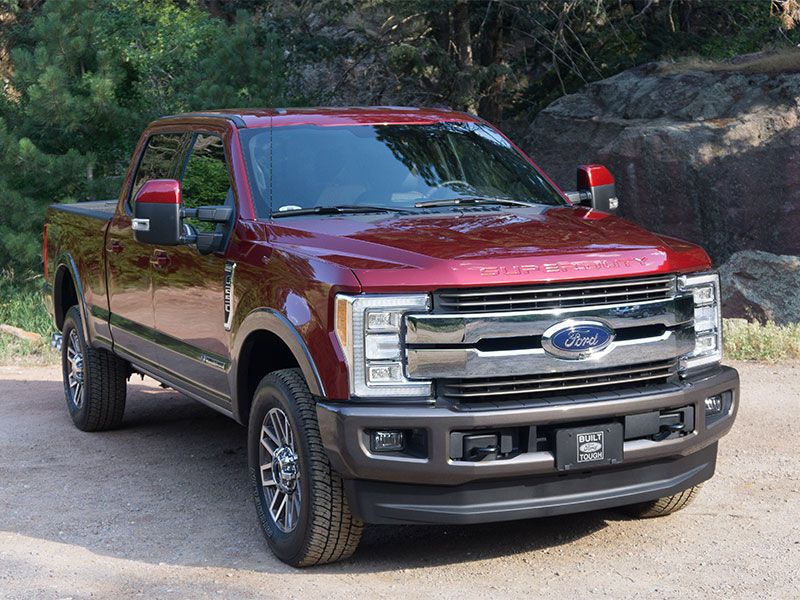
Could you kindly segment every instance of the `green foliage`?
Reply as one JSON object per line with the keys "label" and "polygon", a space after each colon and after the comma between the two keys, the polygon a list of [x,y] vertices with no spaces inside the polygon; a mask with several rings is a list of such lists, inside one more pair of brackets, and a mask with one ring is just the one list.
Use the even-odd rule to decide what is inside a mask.
{"label": "green foliage", "polygon": [[4,120],[0,117],[0,267],[27,270],[38,269],[41,258],[41,236],[43,216],[47,204],[57,199],[64,201],[73,200],[80,191],[80,177],[84,175],[91,158],[71,149],[62,154],[45,154],[28,138],[18,138],[10,132]]}
{"label": "green foliage", "polygon": [[[11,269],[24,279],[41,268],[41,227],[47,204],[116,196],[135,143],[146,123],[163,114],[225,107],[294,105],[300,103],[445,105],[474,112],[499,124],[513,137],[523,132],[536,112],[560,95],[643,62],[692,56],[719,59],[767,48],[794,47],[800,40],[791,3],[743,0],[536,0],[437,0],[225,0],[16,0],[0,4],[0,78],[5,83],[0,98],[0,269]],[[211,191],[223,188],[214,167],[203,164],[191,167]]]}
{"label": "green foliage", "polygon": [[230,183],[225,163],[208,156],[193,156],[188,163],[184,177],[184,185],[183,189],[184,195],[187,199],[186,206],[195,207],[206,205],[217,205],[223,203],[230,187]]}
{"label": "green foliage", "polygon": [[778,325],[772,322],[764,324],[736,319],[725,319],[723,323],[724,347],[726,359],[774,361],[800,358],[800,324]]}
{"label": "green foliage", "polygon": [[42,225],[45,207],[52,202],[76,201],[115,196],[136,142],[146,123],[163,114],[237,105],[278,105],[287,103],[283,90],[284,68],[277,35],[243,12],[231,23],[210,16],[199,4],[164,0],[50,0],[30,14],[19,12],[19,19],[2,31],[0,42],[11,49],[11,82],[0,104],[0,266],[21,274],[40,270]]}
{"label": "green foliage", "polygon": [[45,308],[41,291],[41,279],[24,282],[14,281],[10,275],[7,273],[0,276],[0,323],[11,324],[27,331],[39,334],[44,338],[48,338],[52,330],[52,322]]}

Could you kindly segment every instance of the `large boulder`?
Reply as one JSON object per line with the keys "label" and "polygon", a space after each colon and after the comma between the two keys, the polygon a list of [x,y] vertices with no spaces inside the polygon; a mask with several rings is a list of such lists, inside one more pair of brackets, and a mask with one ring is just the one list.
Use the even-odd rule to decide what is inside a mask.
{"label": "large boulder", "polygon": [[800,256],[776,255],[761,251],[741,251],[733,254],[730,258],[720,269],[721,282],[723,295],[723,312],[726,316],[745,318],[762,322],[771,321],[781,324],[800,321]]}
{"label": "large boulder", "polygon": [[563,189],[574,189],[576,164],[594,162],[607,165],[616,176],[622,215],[650,229],[701,244],[719,264],[741,249],[761,250],[777,254],[800,255],[800,99],[800,72],[760,73],[758,58],[727,65],[689,69],[673,65],[648,64],[586,86],[581,92],[560,98],[540,113],[531,125],[523,146]]}

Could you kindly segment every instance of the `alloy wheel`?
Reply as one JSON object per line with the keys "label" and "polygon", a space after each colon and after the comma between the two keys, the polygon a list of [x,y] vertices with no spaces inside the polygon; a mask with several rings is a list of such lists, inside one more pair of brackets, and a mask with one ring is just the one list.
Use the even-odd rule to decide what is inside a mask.
{"label": "alloy wheel", "polygon": [[259,448],[261,480],[270,514],[277,527],[285,533],[293,531],[299,520],[302,502],[299,461],[290,422],[284,411],[278,408],[272,408],[266,415],[262,424]]}
{"label": "alloy wheel", "polygon": [[79,338],[76,330],[74,328],[69,335],[67,350],[68,385],[70,393],[70,398],[76,409],[81,409],[83,405],[85,388],[84,383],[84,361]]}

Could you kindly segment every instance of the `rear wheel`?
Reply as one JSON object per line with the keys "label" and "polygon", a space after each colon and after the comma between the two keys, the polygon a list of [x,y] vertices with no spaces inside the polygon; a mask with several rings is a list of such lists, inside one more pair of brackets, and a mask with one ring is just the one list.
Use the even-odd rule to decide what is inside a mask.
{"label": "rear wheel", "polygon": [[322,445],[316,415],[315,402],[300,371],[296,369],[286,369],[269,374],[264,378],[256,391],[251,409],[248,434],[248,449],[251,480],[257,512],[263,532],[273,553],[283,562],[297,567],[334,562],[349,557],[356,550],[364,525],[352,515],[344,493],[342,479],[331,467]]}
{"label": "rear wheel", "polygon": [[118,427],[122,421],[126,399],[126,381],[128,374],[128,363],[105,350],[90,347],[84,338],[80,312],[77,307],[71,307],[66,315],[62,332],[62,368],[65,393],[68,411],[76,427],[84,431],[100,431]]}
{"label": "rear wheel", "polygon": [[694,500],[701,487],[698,485],[671,496],[660,498],[656,500],[623,507],[622,510],[630,516],[637,518],[654,518],[669,515],[682,509]]}

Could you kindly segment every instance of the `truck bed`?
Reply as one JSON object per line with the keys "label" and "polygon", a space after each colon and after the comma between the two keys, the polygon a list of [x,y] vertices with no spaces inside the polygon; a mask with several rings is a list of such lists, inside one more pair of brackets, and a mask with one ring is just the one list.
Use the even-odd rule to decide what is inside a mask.
{"label": "truck bed", "polygon": [[110,220],[114,213],[117,203],[117,199],[112,200],[106,200],[85,202],[81,202],[73,204],[53,204],[50,208],[55,211],[62,211],[97,218],[104,220]]}
{"label": "truck bed", "polygon": [[[70,204],[54,204],[49,207],[45,217],[46,229],[46,255],[48,259],[45,265],[46,280],[57,286],[59,281],[55,272],[59,265],[65,265],[74,284],[85,303],[85,311],[83,315],[91,331],[100,331],[109,338],[107,323],[95,322],[96,311],[107,312],[108,304],[105,285],[106,268],[105,235],[117,206],[117,200],[103,200]],[[47,293],[53,289],[46,288]]]}

